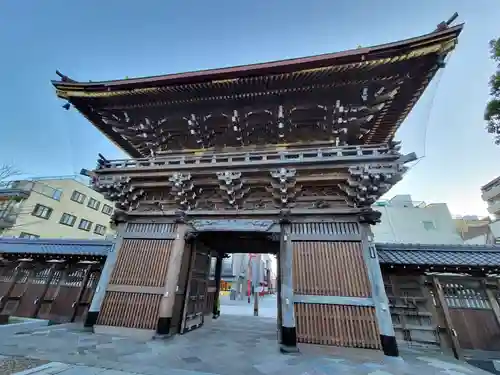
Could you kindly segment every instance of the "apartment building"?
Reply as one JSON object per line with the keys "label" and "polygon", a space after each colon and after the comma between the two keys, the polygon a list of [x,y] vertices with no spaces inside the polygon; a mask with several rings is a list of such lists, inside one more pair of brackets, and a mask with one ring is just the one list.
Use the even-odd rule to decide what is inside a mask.
{"label": "apartment building", "polygon": [[99,193],[90,188],[85,178],[78,176],[69,176],[67,177],[51,177],[10,181],[0,188],[0,235],[4,237],[37,238],[52,238],[101,239],[114,233],[109,227],[110,217],[113,211],[113,204],[107,200]]}
{"label": "apartment building", "polygon": [[495,220],[500,220],[500,176],[499,176],[481,187],[482,198],[488,205],[487,209],[489,213],[493,216]]}
{"label": "apartment building", "polygon": [[491,219],[488,217],[480,218],[475,215],[468,215],[464,216],[458,216],[454,218],[457,230],[464,241],[467,241],[471,239],[479,236],[486,235],[489,231],[489,224],[491,223]]}
{"label": "apartment building", "polygon": [[417,202],[413,201],[411,195],[397,195],[390,200],[377,202],[373,207],[376,210],[380,211],[382,214],[380,223],[372,227],[375,242],[382,243],[408,243],[431,244],[463,244],[464,242],[457,230],[456,224],[452,217],[447,205],[444,203],[437,203],[427,204],[424,202]]}

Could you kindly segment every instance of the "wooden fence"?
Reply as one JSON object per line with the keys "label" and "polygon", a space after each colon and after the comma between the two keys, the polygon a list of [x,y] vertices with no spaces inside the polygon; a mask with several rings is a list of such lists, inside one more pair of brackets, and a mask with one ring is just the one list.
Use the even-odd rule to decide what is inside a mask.
{"label": "wooden fence", "polygon": [[98,282],[101,268],[101,264],[76,264],[32,262],[11,262],[0,267],[0,313],[6,315],[33,318],[46,319],[58,323],[79,321],[83,320],[89,307]]}
{"label": "wooden fence", "polygon": [[499,284],[498,279],[476,278],[468,276],[436,275],[415,275],[385,274],[384,279],[386,291],[389,298],[391,313],[397,338],[400,346],[417,346],[432,347],[452,350],[457,357],[461,357],[464,350],[477,350],[496,351],[500,350],[500,325]]}

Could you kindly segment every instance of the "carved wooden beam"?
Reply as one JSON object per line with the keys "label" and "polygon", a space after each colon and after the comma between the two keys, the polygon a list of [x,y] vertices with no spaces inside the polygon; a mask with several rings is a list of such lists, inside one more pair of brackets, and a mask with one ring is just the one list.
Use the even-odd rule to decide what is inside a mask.
{"label": "carved wooden beam", "polygon": [[270,191],[271,191],[274,201],[276,207],[281,208],[286,208],[293,207],[295,199],[297,194],[300,190],[300,186],[297,186],[296,177],[297,173],[296,169],[279,168],[281,169],[269,171],[272,178]]}
{"label": "carved wooden beam", "polygon": [[171,185],[170,195],[173,196],[178,205],[181,210],[189,210],[194,208],[198,193],[200,189],[196,189],[192,180],[192,175],[189,173],[183,173],[175,172],[169,179],[170,187]]}
{"label": "carved wooden beam", "polygon": [[241,178],[241,172],[235,171],[226,171],[222,172],[218,172],[216,173],[219,183],[219,191],[221,195],[227,202],[231,207],[236,208],[241,207],[242,200],[249,193],[249,188],[244,188],[242,179]]}
{"label": "carved wooden beam", "polygon": [[395,184],[400,180],[408,168],[404,166],[400,161],[388,164],[377,164],[361,166],[357,166],[349,168],[349,172],[350,176],[345,183],[339,184],[339,188],[347,194],[347,203],[353,207],[369,207]]}

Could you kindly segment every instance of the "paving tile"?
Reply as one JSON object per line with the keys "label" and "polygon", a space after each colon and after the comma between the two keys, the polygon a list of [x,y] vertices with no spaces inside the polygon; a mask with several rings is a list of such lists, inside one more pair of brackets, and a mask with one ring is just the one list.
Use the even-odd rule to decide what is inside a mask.
{"label": "paving tile", "polygon": [[[143,341],[120,337],[92,334],[74,325],[56,329],[48,329],[0,340],[0,355],[6,356],[30,357],[29,361],[53,361],[72,364],[67,375],[86,374],[122,375],[127,374],[162,375],[328,375],[338,374],[359,375],[382,375],[391,374],[424,375],[445,374],[482,375],[487,373],[466,364],[435,353],[427,353],[420,350],[402,351],[405,361],[390,361],[379,352],[365,350],[325,347],[301,347],[301,353],[294,355],[281,355],[277,344],[276,321],[271,318],[224,314],[224,306],[221,317],[215,321],[207,322],[206,326],[186,334],[167,340]],[[248,305],[237,307],[241,310],[249,309]]]}

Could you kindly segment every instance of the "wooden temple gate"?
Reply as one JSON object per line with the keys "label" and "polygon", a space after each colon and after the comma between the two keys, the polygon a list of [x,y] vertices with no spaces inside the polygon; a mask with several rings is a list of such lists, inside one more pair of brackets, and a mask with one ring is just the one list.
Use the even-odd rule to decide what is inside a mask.
{"label": "wooden temple gate", "polygon": [[290,237],[293,245],[293,279],[295,307],[295,315],[297,330],[297,341],[303,343],[370,348],[380,348],[380,334],[378,329],[368,272],[363,253],[362,237],[360,231],[360,225],[356,222],[329,222],[292,224]]}
{"label": "wooden temple gate", "polygon": [[396,336],[399,346],[419,347],[441,349],[449,351],[457,358],[461,358],[472,351],[500,351],[500,330],[499,279],[491,277],[476,277],[464,275],[436,274],[424,275],[393,274],[385,273],[384,278],[386,291],[390,302],[390,308]]}
{"label": "wooden temple gate", "polygon": [[279,245],[280,281],[278,289],[280,301],[279,313],[282,350],[296,350],[297,341],[381,349],[388,355],[397,356],[398,352],[380,268],[369,227],[380,221],[380,215],[371,205],[401,179],[416,154],[400,154],[400,144],[393,139],[395,133],[456,44],[462,25],[449,27],[450,20],[429,34],[399,42],[344,52],[269,63],[145,78],[101,82],[77,81],[57,72],[61,80],[53,82],[58,96],[66,101],[65,108],[75,107],[97,128],[132,157],[125,160],[109,160],[100,154],[96,169],[83,172],[92,178],[94,188],[116,203],[113,221],[119,226],[119,240],[106,265],[88,315],[87,325],[95,325],[95,331],[152,336],[188,331],[202,325],[207,309],[209,256],[236,251],[208,246],[195,236],[200,232],[233,232],[269,234]]}
{"label": "wooden temple gate", "polygon": [[215,290],[213,284],[209,279],[211,253],[192,241],[186,241],[186,225],[174,223],[155,223],[142,221],[123,224],[116,245],[117,253],[111,255],[109,263],[112,268],[108,284],[103,286],[102,293],[106,290],[98,318],[97,324],[106,327],[119,327],[146,331],[155,330],[160,326],[164,333],[178,332],[182,333],[202,324],[205,314],[212,314],[215,297]]}
{"label": "wooden temple gate", "polygon": [[20,261],[18,262],[11,262],[0,267],[0,314],[12,316],[31,318],[47,319],[55,323],[72,322],[83,320],[90,305],[94,291],[97,285],[101,266],[93,264],[79,264],[67,265],[63,263],[43,263]]}

